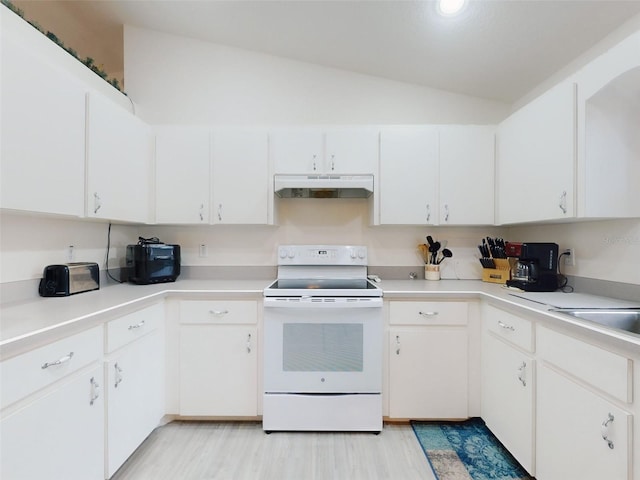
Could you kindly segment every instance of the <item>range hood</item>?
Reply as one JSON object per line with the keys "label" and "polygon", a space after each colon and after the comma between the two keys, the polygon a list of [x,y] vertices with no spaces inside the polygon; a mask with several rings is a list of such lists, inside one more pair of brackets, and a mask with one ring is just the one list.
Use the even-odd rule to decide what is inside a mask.
{"label": "range hood", "polygon": [[276,195],[282,198],[369,198],[373,193],[374,180],[372,175],[274,175],[274,190]]}

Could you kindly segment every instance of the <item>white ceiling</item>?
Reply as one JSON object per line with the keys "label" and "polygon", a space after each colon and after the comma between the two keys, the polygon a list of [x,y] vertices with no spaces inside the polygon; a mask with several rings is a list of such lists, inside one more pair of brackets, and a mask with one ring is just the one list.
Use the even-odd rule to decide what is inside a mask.
{"label": "white ceiling", "polygon": [[518,99],[635,15],[640,15],[640,0],[621,1],[615,0],[471,0],[461,16],[454,18],[442,18],[436,14],[434,1],[374,0],[294,0],[282,1],[260,0],[195,1],[185,0],[112,0],[108,1],[62,1],[86,18],[97,18],[104,23],[129,24],[313,63],[510,103]]}

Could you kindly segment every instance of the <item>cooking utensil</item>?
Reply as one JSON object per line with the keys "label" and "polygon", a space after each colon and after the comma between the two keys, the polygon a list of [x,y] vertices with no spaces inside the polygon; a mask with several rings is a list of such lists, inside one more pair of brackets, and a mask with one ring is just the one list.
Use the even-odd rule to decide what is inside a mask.
{"label": "cooking utensil", "polygon": [[419,243],[418,248],[425,264],[429,263],[430,256],[429,247],[425,244],[420,244]]}
{"label": "cooking utensil", "polygon": [[434,244],[433,238],[429,235],[425,237],[427,238],[426,239],[430,247],[431,246]]}
{"label": "cooking utensil", "polygon": [[451,258],[453,255],[451,250],[445,248],[445,249],[442,250],[442,256],[437,262],[438,266],[445,258]]}
{"label": "cooking utensil", "polygon": [[441,247],[441,243],[439,241],[435,241],[431,247],[432,255],[432,259],[431,263],[436,265],[436,261],[438,253]]}

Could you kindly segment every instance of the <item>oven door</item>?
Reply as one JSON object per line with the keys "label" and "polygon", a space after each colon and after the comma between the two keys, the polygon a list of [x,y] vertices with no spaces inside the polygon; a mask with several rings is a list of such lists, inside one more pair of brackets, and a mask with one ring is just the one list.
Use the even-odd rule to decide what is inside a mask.
{"label": "oven door", "polygon": [[280,298],[264,298],[264,381],[265,393],[380,393],[382,388],[382,298],[328,298],[320,297]]}

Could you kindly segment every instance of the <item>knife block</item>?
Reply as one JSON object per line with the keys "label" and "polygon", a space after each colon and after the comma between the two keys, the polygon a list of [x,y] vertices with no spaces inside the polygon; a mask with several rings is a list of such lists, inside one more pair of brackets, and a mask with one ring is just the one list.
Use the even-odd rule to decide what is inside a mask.
{"label": "knife block", "polygon": [[494,259],[494,262],[497,268],[483,268],[482,277],[482,281],[493,283],[504,284],[511,278],[511,264],[509,259]]}

